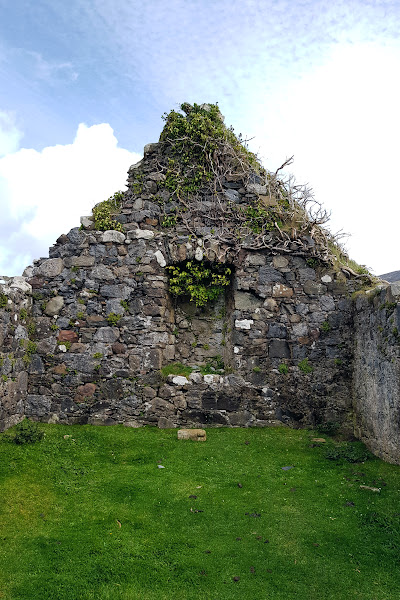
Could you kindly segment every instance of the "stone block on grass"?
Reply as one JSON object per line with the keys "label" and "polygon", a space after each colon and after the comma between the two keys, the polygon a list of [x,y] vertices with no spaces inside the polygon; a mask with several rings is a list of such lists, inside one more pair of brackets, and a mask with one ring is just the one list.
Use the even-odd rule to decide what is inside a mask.
{"label": "stone block on grass", "polygon": [[177,434],[178,438],[178,440],[185,440],[202,441],[206,441],[206,431],[203,429],[180,429]]}

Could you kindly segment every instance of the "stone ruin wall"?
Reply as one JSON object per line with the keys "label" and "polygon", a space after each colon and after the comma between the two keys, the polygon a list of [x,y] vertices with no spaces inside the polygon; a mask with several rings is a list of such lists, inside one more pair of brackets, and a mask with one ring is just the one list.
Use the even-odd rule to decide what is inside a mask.
{"label": "stone ruin wall", "polygon": [[381,290],[377,289],[368,295],[361,295],[355,300],[354,321],[354,357],[353,390],[355,418],[355,434],[376,454],[385,460],[400,464],[400,302],[400,281]]}
{"label": "stone ruin wall", "polygon": [[[154,167],[157,144],[145,147],[145,160],[131,168],[128,182],[130,191],[117,218],[125,231],[95,231],[90,218],[82,218],[84,229],[76,228],[61,236],[50,250],[50,258],[37,260],[22,278],[3,278],[0,291],[8,302],[0,311],[0,423],[3,430],[25,417],[52,423],[124,424],[135,428],[148,424],[163,427],[194,426],[258,426],[283,425],[302,427],[338,422],[345,433],[356,432],[380,457],[400,463],[397,410],[400,377],[396,335],[383,336],[380,328],[393,328],[392,315],[359,298],[354,306],[350,296],[360,288],[359,280],[348,278],[330,266],[311,266],[304,257],[243,249],[232,265],[232,281],[223,298],[203,309],[170,297],[165,266],[187,260],[220,259],[227,254],[199,219],[194,239],[178,227],[167,229],[159,227],[160,205],[153,199],[160,193],[168,203],[167,192],[159,186],[161,176]],[[194,368],[189,377],[161,376],[161,367],[178,361]],[[249,191],[227,181],[223,193],[238,203],[249,197]],[[214,360],[225,363],[225,373],[202,375],[198,367]],[[389,359],[376,356],[378,337]],[[210,211],[208,198],[203,198],[203,211]],[[140,188],[133,186],[140,170]],[[391,440],[382,442],[383,430]],[[385,424],[377,428],[375,420]]]}

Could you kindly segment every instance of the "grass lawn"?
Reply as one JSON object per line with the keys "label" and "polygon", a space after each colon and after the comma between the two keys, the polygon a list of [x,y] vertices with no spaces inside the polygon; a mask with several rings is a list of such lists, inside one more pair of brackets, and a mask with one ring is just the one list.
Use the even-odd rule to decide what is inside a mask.
{"label": "grass lawn", "polygon": [[[0,435],[0,599],[7,600],[230,600],[234,598],[249,600],[342,600],[398,600],[400,596],[400,467],[374,459],[359,464],[324,458],[324,447],[313,447],[311,440],[315,432],[282,428],[260,429],[209,429],[207,442],[178,441],[176,430],[136,429],[113,427],[40,425],[46,437],[35,444],[17,445],[12,442],[13,429]],[[360,485],[381,488],[380,492],[364,489]]]}

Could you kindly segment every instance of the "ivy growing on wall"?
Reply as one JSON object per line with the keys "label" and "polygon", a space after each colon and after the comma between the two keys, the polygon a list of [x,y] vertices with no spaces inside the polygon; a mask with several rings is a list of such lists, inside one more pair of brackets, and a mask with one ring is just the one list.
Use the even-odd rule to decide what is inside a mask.
{"label": "ivy growing on wall", "polygon": [[219,263],[208,263],[204,261],[197,262],[187,261],[181,265],[174,265],[166,267],[169,273],[169,291],[174,296],[188,296],[191,302],[195,302],[196,306],[201,307],[219,297],[230,283],[230,278],[232,271],[230,267]]}
{"label": "ivy growing on wall", "polygon": [[122,224],[112,218],[114,214],[118,213],[123,199],[123,192],[119,191],[106,200],[98,204],[93,208],[92,212],[94,220],[95,229],[101,231],[114,230],[123,231]]}

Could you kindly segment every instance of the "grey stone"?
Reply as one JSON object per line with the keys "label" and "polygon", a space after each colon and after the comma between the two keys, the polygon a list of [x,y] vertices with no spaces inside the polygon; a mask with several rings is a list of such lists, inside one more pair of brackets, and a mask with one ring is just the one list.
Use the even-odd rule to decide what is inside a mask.
{"label": "grey stone", "polygon": [[145,229],[135,229],[127,232],[128,239],[137,239],[150,240],[154,238],[155,237],[155,233],[153,231]]}
{"label": "grey stone", "polygon": [[100,327],[96,332],[94,336],[94,340],[100,342],[111,343],[116,342],[119,338],[119,329],[115,327]]}
{"label": "grey stone", "polygon": [[[94,267],[90,273],[90,277],[94,279],[105,280],[111,280],[115,277],[111,269],[110,269],[104,265],[100,264]],[[86,281],[86,286],[92,289],[92,285],[90,285],[91,282]]]}
{"label": "grey stone", "polygon": [[302,322],[304,323],[293,324],[292,327],[292,331],[294,336],[297,337],[303,337],[308,335],[308,327],[307,323]]}
{"label": "grey stone", "polygon": [[335,308],[335,304],[334,300],[332,296],[324,295],[320,297],[320,305],[322,310],[325,311],[333,311]]}
{"label": "grey stone", "polygon": [[268,330],[267,337],[270,338],[280,338],[285,339],[287,336],[287,331],[285,326],[275,323],[271,323]]}
{"label": "grey stone", "polygon": [[47,316],[54,316],[59,314],[62,309],[64,305],[64,298],[61,296],[56,296],[49,300],[49,301],[46,305],[45,311],[44,311]]}
{"label": "grey stone", "polygon": [[236,203],[241,203],[241,197],[238,191],[234,189],[226,189],[225,191],[224,189],[224,194],[229,203],[230,202],[237,204]]}
{"label": "grey stone", "polygon": [[184,386],[190,383],[189,382],[189,381],[186,377],[182,376],[172,376],[171,379],[172,383],[177,386]]}
{"label": "grey stone", "polygon": [[263,300],[250,293],[242,292],[237,290],[234,295],[234,299],[235,309],[239,310],[248,311],[253,311],[257,308],[262,307]]}
{"label": "grey stone", "polygon": [[126,238],[126,237],[122,232],[114,230],[107,230],[103,233],[102,238],[101,242],[105,243],[110,242],[121,244],[123,244]]}
{"label": "grey stone", "polygon": [[266,266],[262,266],[259,270],[259,284],[262,285],[278,282],[279,283],[284,283],[284,279],[281,273],[275,269],[271,267]]}
{"label": "grey stone", "polygon": [[130,293],[130,289],[128,286],[121,284],[114,285],[105,285],[100,287],[100,294],[106,298],[116,298],[125,299],[129,298]]}
{"label": "grey stone", "polygon": [[309,280],[304,282],[304,292],[309,295],[316,295],[323,294],[327,291],[327,287],[325,285],[318,283],[314,281]]}
{"label": "grey stone", "polygon": [[273,266],[276,268],[284,268],[288,267],[289,262],[287,258],[283,256],[279,256],[279,255],[273,257]]}
{"label": "grey stone", "polygon": [[37,418],[44,417],[51,411],[52,400],[50,396],[43,395],[29,394],[26,398],[25,413],[28,417],[33,416]]}
{"label": "grey stone", "polygon": [[81,225],[87,230],[93,229],[94,228],[94,224],[93,217],[91,216],[81,216],[80,219]]}
{"label": "grey stone", "polygon": [[94,265],[95,261],[94,256],[89,255],[85,256],[84,254],[79,256],[71,256],[64,259],[65,266],[69,268],[72,267],[89,267]]}
{"label": "grey stone", "polygon": [[154,254],[155,257],[159,265],[162,267],[166,266],[166,264],[167,264],[164,256],[161,251],[157,250]]}
{"label": "grey stone", "polygon": [[242,329],[249,330],[253,324],[254,322],[254,320],[250,319],[246,319],[240,320],[236,319],[235,322],[235,327],[238,329]]}
{"label": "grey stone", "polygon": [[330,283],[333,281],[332,277],[328,274],[326,274],[321,277],[321,281],[325,284]]}
{"label": "grey stone", "polygon": [[400,297],[400,281],[398,281],[393,283],[389,286],[391,292],[394,297]]}
{"label": "grey stone", "polygon": [[43,261],[40,265],[34,268],[34,276],[54,277],[60,275],[64,267],[64,263],[63,259],[59,258],[48,259]]}
{"label": "grey stone", "polygon": [[155,153],[158,149],[159,148],[159,144],[157,143],[149,143],[144,146],[144,154],[151,154]]}
{"label": "grey stone", "polygon": [[111,312],[112,313],[123,316],[124,314],[125,316],[125,310],[124,308],[121,304],[121,299],[113,298],[111,299],[106,301],[106,313],[108,316]]}
{"label": "grey stone", "polygon": [[246,188],[249,193],[253,193],[259,195],[267,195],[267,188],[265,185],[261,185],[257,183],[249,183]]}
{"label": "grey stone", "polygon": [[71,243],[75,245],[79,245],[83,243],[86,239],[86,234],[77,227],[72,229],[71,229],[67,235],[67,236]]}
{"label": "grey stone", "polygon": [[315,281],[316,279],[316,273],[314,269],[310,268],[304,268],[298,270],[300,282],[303,283],[307,281]]}
{"label": "grey stone", "polygon": [[32,292],[32,286],[27,282],[25,277],[24,277],[17,276],[12,278],[10,285],[11,290],[12,289],[17,289],[24,293],[29,294]]}

